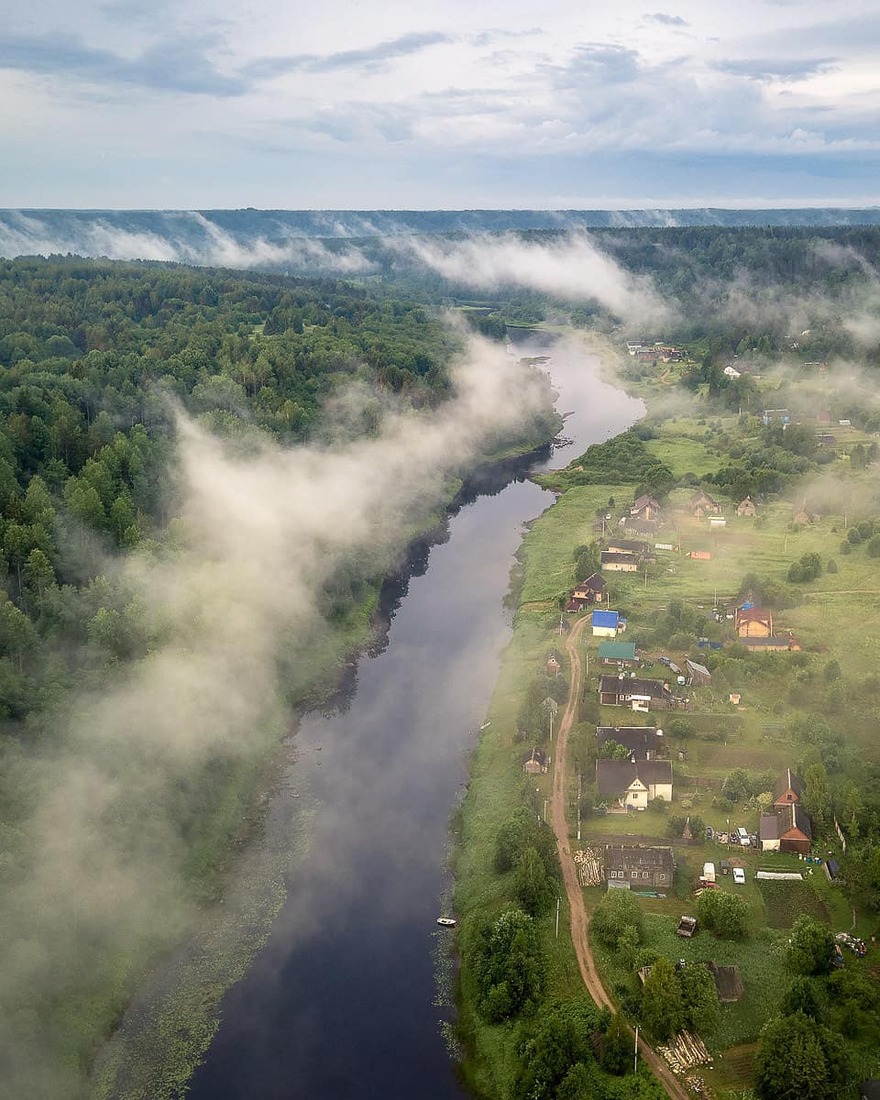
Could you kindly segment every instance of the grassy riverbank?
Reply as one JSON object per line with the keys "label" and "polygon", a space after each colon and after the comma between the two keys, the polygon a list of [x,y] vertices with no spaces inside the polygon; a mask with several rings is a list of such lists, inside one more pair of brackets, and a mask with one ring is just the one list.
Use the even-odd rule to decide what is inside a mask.
{"label": "grassy riverbank", "polygon": [[[606,573],[608,606],[627,615],[626,635],[641,651],[644,677],[668,678],[659,654],[683,665],[686,654],[711,669],[711,684],[690,688],[691,709],[679,718],[631,715],[619,708],[599,707],[596,696],[597,638],[587,644],[592,672],[572,750],[584,775],[582,844],[600,846],[611,836],[630,835],[643,844],[669,844],[687,813],[718,829],[734,823],[755,832],[765,793],[783,768],[799,768],[813,778],[810,800],[816,848],[842,855],[831,817],[872,799],[863,777],[878,765],[873,732],[880,694],[875,657],[880,640],[880,585],[872,545],[880,509],[872,474],[849,456],[873,440],[850,426],[836,435],[833,456],[814,447],[815,420],[787,436],[751,417],[719,411],[704,393],[687,394],[678,388],[684,366],[632,375],[627,355],[604,345],[604,369],[648,405],[647,430],[641,447],[666,469],[662,521],[649,541],[669,545],[635,574]],[[511,875],[498,875],[494,862],[498,833],[517,807],[525,804],[541,815],[550,775],[524,776],[523,756],[533,745],[553,756],[547,731],[524,730],[523,708],[551,653],[559,649],[559,606],[574,584],[578,548],[603,545],[601,515],[626,516],[635,496],[652,487],[625,480],[596,483],[581,458],[563,473],[538,479],[559,494],[556,504],[530,526],[522,545],[514,630],[490,707],[491,723],[478,745],[457,827],[456,896],[465,965],[477,930],[516,895]],[[705,1078],[718,1097],[738,1096],[749,1080],[756,1042],[795,976],[785,965],[787,930],[799,912],[814,915],[836,932],[854,926],[866,938],[879,931],[874,911],[858,893],[849,899],[815,867],[785,899],[756,887],[754,872],[774,857],[736,849],[749,881],[739,894],[749,909],[749,932],[743,943],[717,940],[706,931],[683,945],[673,932],[679,915],[694,908],[693,886],[703,862],[730,854],[700,833],[695,843],[675,850],[679,866],[675,897],[637,900],[644,915],[642,951],[738,966],[745,991],[738,1003],[721,1006],[718,1026],[703,1036],[716,1055],[731,1059]],[[665,725],[675,781],[673,803],[639,815],[594,817],[595,726],[643,723]],[[465,966],[461,986],[461,1019],[468,1050],[466,1077],[482,1096],[507,1099],[516,1095],[513,1079],[522,1020],[492,1025],[480,1014],[475,982]],[[750,653],[732,637],[732,608],[753,589],[752,598],[772,604],[776,629],[798,640],[791,652]],[[572,999],[582,989],[563,920],[559,940],[554,937],[554,911],[538,920],[551,994]],[[606,987],[631,1014],[642,996],[630,956],[596,945]],[[851,1056],[865,1074],[878,1072],[871,1023],[846,1028],[832,999],[828,1024],[848,1037]],[[716,498],[726,523],[711,527],[706,517],[692,514],[691,496],[702,484]],[[760,493],[758,516],[738,516],[741,486],[757,475],[776,488]],[[845,957],[846,981],[857,983],[880,962],[873,948],[867,960]],[[745,776],[746,794],[721,786],[732,774]],[[802,580],[797,568],[818,557],[816,575]],[[720,651],[697,648],[700,636],[724,643]],[[605,891],[586,890],[588,908],[596,905]],[[573,849],[576,794],[572,788],[570,826]],[[834,381],[828,378],[821,400],[833,401]],[[779,384],[771,377],[762,383],[773,396]],[[851,841],[862,823],[852,818]]]}

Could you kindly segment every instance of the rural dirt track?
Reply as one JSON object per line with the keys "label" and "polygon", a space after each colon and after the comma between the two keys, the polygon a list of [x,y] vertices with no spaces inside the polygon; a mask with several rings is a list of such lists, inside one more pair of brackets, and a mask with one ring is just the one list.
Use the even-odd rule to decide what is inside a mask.
{"label": "rural dirt track", "polygon": [[[570,693],[557,733],[551,802],[551,816],[570,913],[572,939],[579,967],[585,986],[596,1004],[614,1010],[614,1006],[599,977],[589,942],[589,920],[569,843],[568,828],[565,814],[567,783],[567,739],[576,719],[584,684],[584,672],[578,642],[590,618],[586,615],[576,621],[566,640],[566,649],[570,663]],[[673,1074],[665,1061],[646,1043],[640,1039],[638,1051],[673,1100],[692,1100],[692,1096]]]}

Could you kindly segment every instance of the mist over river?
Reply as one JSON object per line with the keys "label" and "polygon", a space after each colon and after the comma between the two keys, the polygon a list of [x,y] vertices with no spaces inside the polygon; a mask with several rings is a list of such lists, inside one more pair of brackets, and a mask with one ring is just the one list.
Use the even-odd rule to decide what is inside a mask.
{"label": "mist over river", "polygon": [[533,337],[516,347],[520,355],[551,355],[546,366],[560,395],[556,406],[567,415],[562,439],[547,459],[530,459],[476,481],[448,522],[445,541],[415,546],[406,572],[387,587],[393,614],[385,646],[373,656],[362,658],[337,713],[306,715],[296,735],[296,753],[278,800],[301,796],[314,806],[308,854],[289,884],[289,894],[268,942],[244,980],[226,994],[220,1029],[190,1088],[192,1100],[349,1100],[392,1097],[446,1100],[463,1096],[441,1025],[453,1018],[449,1006],[438,1003],[437,970],[445,932],[434,923],[452,889],[447,865],[449,820],[467,777],[467,761],[493,689],[501,654],[512,629],[502,604],[524,525],[553,503],[553,496],[523,478],[539,470],[564,465],[588,446],[617,434],[642,414],[642,404],[597,379],[597,360],[572,340],[540,344]]}

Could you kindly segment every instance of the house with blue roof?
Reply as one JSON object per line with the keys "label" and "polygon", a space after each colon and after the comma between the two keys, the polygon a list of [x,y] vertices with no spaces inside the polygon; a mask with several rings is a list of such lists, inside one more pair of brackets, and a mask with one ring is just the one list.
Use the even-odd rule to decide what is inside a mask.
{"label": "house with blue roof", "polygon": [[594,610],[591,617],[592,635],[598,637],[616,638],[618,633],[626,629],[626,620],[622,618],[619,612],[607,610]]}

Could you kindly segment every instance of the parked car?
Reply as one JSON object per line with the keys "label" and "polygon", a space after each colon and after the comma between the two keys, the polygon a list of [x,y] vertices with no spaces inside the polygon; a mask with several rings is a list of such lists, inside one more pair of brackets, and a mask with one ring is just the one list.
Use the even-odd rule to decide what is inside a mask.
{"label": "parked car", "polygon": [[734,884],[740,885],[745,884],[746,878],[744,869],[740,867],[734,867],[732,871]]}

